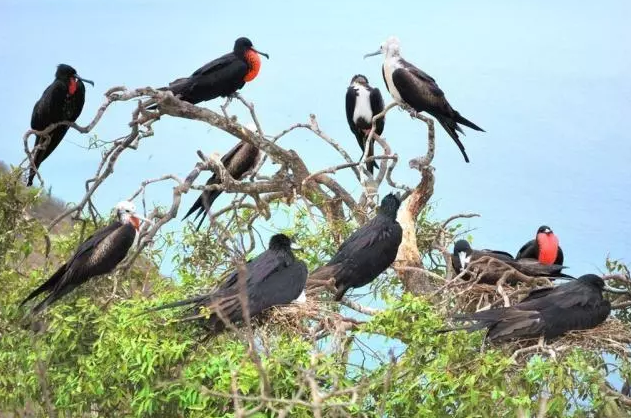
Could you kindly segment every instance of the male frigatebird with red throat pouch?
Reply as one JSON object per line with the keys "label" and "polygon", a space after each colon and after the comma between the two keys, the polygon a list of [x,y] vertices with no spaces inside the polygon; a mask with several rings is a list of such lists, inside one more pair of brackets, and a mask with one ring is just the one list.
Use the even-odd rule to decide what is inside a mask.
{"label": "male frigatebird with red throat pouch", "polygon": [[[85,89],[84,82],[94,85],[92,81],[79,77],[75,69],[65,64],[59,64],[57,68],[54,81],[46,89],[34,107],[31,120],[31,129],[41,131],[53,124],[66,121],[73,122],[78,118],[84,105],[85,97]],[[69,128],[66,124],[55,127],[49,134],[50,139],[46,136],[37,136],[33,152],[34,168],[38,169],[42,162],[52,153],[62,140]],[[31,167],[26,185],[31,186],[37,170]]]}
{"label": "male frigatebird with red throat pouch", "polygon": [[396,37],[390,37],[381,45],[379,50],[370,54],[366,54],[363,58],[381,54],[385,54],[385,60],[382,68],[382,72],[386,86],[395,101],[408,106],[419,112],[426,112],[435,117],[458,146],[466,162],[470,162],[464,146],[460,140],[457,132],[464,133],[459,125],[461,124],[477,131],[484,130],[465,118],[449,104],[443,92],[438,86],[435,79],[412,64],[403,59],[400,55],[400,43]]}
{"label": "male frigatebird with red throat pouch", "polygon": [[175,80],[162,90],[170,90],[175,95],[179,95],[181,99],[193,104],[214,99],[220,96],[225,97],[231,96],[248,82],[254,80],[258,74],[261,66],[260,54],[269,59],[268,54],[256,50],[250,40],[245,37],[240,37],[235,41],[233,51],[214,60],[195,71],[191,76]]}
{"label": "male frigatebird with red throat pouch", "polygon": [[553,232],[550,227],[543,225],[537,231],[536,238],[523,245],[517,254],[516,259],[523,259],[527,258],[536,259],[543,264],[553,264],[562,265],[564,260],[563,252],[559,244],[559,240]]}
{"label": "male frigatebird with red throat pouch", "polygon": [[44,292],[48,292],[48,296],[32,309],[32,314],[35,315],[43,311],[50,305],[79,286],[83,284],[93,277],[110,273],[126,256],[135,239],[141,220],[148,221],[135,212],[135,205],[128,201],[122,201],[115,206],[117,218],[114,222],[96,232],[80,245],[73,256],[64,264],[45,282],[32,292],[22,301],[22,305]]}

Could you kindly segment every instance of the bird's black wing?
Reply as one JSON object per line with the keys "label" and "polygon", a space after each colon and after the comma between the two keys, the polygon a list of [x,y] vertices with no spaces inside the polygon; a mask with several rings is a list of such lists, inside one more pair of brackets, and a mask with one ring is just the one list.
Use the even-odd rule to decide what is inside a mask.
{"label": "bird's black wing", "polygon": [[350,129],[356,137],[361,148],[364,149],[363,137],[357,129],[353,120],[354,111],[358,94],[356,90],[353,86],[349,86],[347,90],[345,98],[346,112],[347,121]]}
{"label": "bird's black wing", "polygon": [[[378,114],[382,112],[385,107],[383,98],[378,88],[372,88],[370,92],[370,102],[373,116]],[[380,136],[383,132],[385,124],[385,117],[381,117],[376,122],[376,133]]]}
{"label": "bird's black wing", "polygon": [[61,103],[63,103],[67,93],[66,86],[61,82],[55,81],[50,85],[49,85],[34,106],[31,121],[31,128],[37,130],[43,130],[49,126],[50,124],[62,121],[63,113]]}
{"label": "bird's black wing", "polygon": [[563,265],[564,259],[563,251],[562,250],[560,246],[559,245],[558,250],[557,257],[555,261],[555,264],[559,265]]}
{"label": "bird's black wing", "polygon": [[519,250],[516,255],[515,259],[532,258],[537,260],[538,256],[536,248],[536,242],[535,240],[531,240],[524,244]]}
{"label": "bird's black wing", "polygon": [[480,251],[483,255],[493,256],[492,257],[504,260],[514,260],[513,256],[511,254],[504,251],[496,250],[484,249]]}
{"label": "bird's black wing", "polygon": [[380,216],[377,215],[355,231],[341,244],[336,254],[328,264],[335,264],[348,258],[357,252],[368,247],[370,247],[388,232],[388,225],[384,223]]}
{"label": "bird's black wing", "polygon": [[[204,75],[220,70],[228,66],[233,65],[235,61],[239,61],[232,52],[230,52],[210,62],[199,68],[194,72],[192,73],[191,77],[197,76]],[[246,67],[247,72],[247,64],[243,63]]]}
{"label": "bird's black wing", "polygon": [[297,298],[304,289],[308,273],[306,265],[302,261],[294,260],[275,269],[272,273],[259,282],[252,282],[248,289],[248,293],[250,306],[250,312],[251,316],[255,316],[264,310],[274,306],[288,304]]}

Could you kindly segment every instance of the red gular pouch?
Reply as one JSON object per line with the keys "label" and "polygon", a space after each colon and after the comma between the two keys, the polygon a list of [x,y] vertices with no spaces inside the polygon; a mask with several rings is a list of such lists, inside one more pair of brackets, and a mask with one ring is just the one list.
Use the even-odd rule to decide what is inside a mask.
{"label": "red gular pouch", "polygon": [[261,59],[258,53],[251,49],[246,51],[244,57],[248,64],[249,70],[244,77],[244,82],[249,82],[255,79],[258,74],[260,70],[261,64]]}
{"label": "red gular pouch", "polygon": [[543,264],[549,265],[554,264],[557,258],[559,247],[559,242],[557,238],[554,233],[538,233],[536,238],[539,249],[538,261]]}
{"label": "red gular pouch", "polygon": [[140,224],[140,219],[134,216],[131,216],[130,218],[130,222],[137,232],[139,230]]}
{"label": "red gular pouch", "polygon": [[68,89],[68,94],[72,95],[76,92],[77,88],[77,80],[75,77],[71,77],[69,80]]}

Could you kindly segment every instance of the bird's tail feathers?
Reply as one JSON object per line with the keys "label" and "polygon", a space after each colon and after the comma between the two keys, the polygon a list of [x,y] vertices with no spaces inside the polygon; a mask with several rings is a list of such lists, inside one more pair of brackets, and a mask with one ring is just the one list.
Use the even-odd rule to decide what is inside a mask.
{"label": "bird's tail feathers", "polygon": [[455,111],[455,122],[459,123],[468,127],[475,130],[485,132],[484,129],[481,128],[472,122],[462,116],[459,112]]}
{"label": "bird's tail feathers", "polygon": [[458,127],[454,120],[442,117],[435,117],[441,125],[450,136],[456,144],[460,150],[465,160],[468,164],[470,162],[464,146],[460,140],[458,135],[456,131]]}
{"label": "bird's tail feathers", "polygon": [[45,282],[38,287],[34,290],[21,302],[19,306],[23,306],[27,302],[32,299],[44,292],[53,290],[55,286],[67,271],[67,264],[64,264]]}

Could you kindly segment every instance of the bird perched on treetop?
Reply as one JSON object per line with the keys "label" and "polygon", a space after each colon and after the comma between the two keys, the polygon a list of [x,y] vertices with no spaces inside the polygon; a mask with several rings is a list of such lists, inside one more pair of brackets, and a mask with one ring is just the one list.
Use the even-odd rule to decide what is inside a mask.
{"label": "bird perched on treetop", "polygon": [[[241,141],[220,159],[222,163],[233,178],[240,181],[249,172],[255,168],[261,157],[261,152],[257,147],[245,141]],[[223,192],[219,190],[203,191],[199,197],[191,207],[183,219],[185,219],[196,211],[195,221],[201,216],[200,222],[198,223],[197,230],[199,230],[205,218],[206,214],[216,199]],[[221,180],[214,173],[207,182],[206,185],[220,184]]]}
{"label": "bird perched on treetop", "polygon": [[596,327],[607,319],[611,310],[610,302],[603,297],[604,281],[598,275],[588,274],[556,287],[550,287],[535,289],[522,301],[511,307],[486,310],[454,317],[458,321],[475,321],[473,325],[442,331],[452,331],[458,329],[464,329],[470,332],[483,329],[488,329],[486,337],[492,341],[501,341],[518,338],[530,338],[543,337],[549,340],[557,337],[571,330],[582,330]]}
{"label": "bird perched on treetop", "polygon": [[[66,121],[73,122],[79,117],[83,108],[85,99],[85,87],[84,82],[94,85],[92,81],[79,77],[75,69],[65,64],[59,64],[57,68],[54,81],[48,86],[34,106],[31,121],[31,129],[41,131],[53,124]],[[59,125],[49,133],[50,139],[45,136],[37,136],[33,152],[33,157],[35,168],[39,168],[41,164],[57,147],[69,129],[68,125]],[[31,167],[26,186],[31,186],[37,171]]]}
{"label": "bird perched on treetop", "polygon": [[516,259],[536,259],[543,264],[553,264],[562,265],[564,260],[564,256],[558,239],[550,227],[543,225],[538,228],[536,238],[528,242],[521,247],[517,254]]}
{"label": "bird perched on treetop", "polygon": [[225,97],[230,96],[243,87],[245,83],[254,80],[258,74],[261,66],[260,54],[269,59],[268,54],[256,50],[250,40],[244,36],[235,40],[233,51],[226,54],[210,62],[198,69],[189,77],[177,79],[161,90],[171,90],[174,95],[180,95],[181,99],[194,104],[214,99],[220,96]]}
{"label": "bird perched on treetop", "polygon": [[397,37],[389,37],[380,47],[378,51],[365,55],[364,58],[381,54],[385,54],[385,60],[382,69],[384,80],[388,89],[394,100],[401,104],[405,104],[419,112],[425,111],[437,119],[458,146],[466,162],[470,162],[464,146],[460,140],[457,132],[464,133],[459,125],[461,124],[475,130],[480,131],[484,130],[465,118],[457,111],[453,109],[447,100],[443,92],[438,86],[435,80],[429,75],[405,60],[400,55],[400,43]]}
{"label": "bird perched on treetop", "polygon": [[33,316],[43,311],[50,305],[79,286],[83,284],[93,277],[110,273],[126,256],[135,239],[141,220],[149,221],[135,212],[135,205],[128,201],[122,201],[115,206],[117,220],[105,227],[97,231],[78,247],[74,255],[64,264],[45,282],[32,292],[22,301],[20,306],[44,292],[48,292],[48,296],[32,309]]}
{"label": "bird perched on treetop", "polygon": [[[485,249],[483,250],[474,250],[466,240],[459,240],[454,245],[452,256],[452,265],[457,275],[467,268],[469,264],[484,257],[490,257],[501,261],[524,275],[532,277],[543,277],[554,278],[559,277],[574,278],[563,273],[564,266],[555,264],[545,264],[533,259],[525,259],[515,260],[512,255],[506,252]],[[501,275],[494,274],[490,271],[485,271],[479,278],[479,283],[494,284],[497,282]],[[510,278],[506,281],[511,284],[515,281]],[[468,280],[469,278],[466,273],[463,279]]]}
{"label": "bird perched on treetop", "polygon": [[315,270],[309,277],[310,281],[319,282],[334,278],[336,287],[335,300],[340,301],[349,288],[358,288],[371,282],[391,265],[396,257],[399,246],[402,240],[402,228],[396,220],[397,213],[401,202],[397,196],[391,193],[385,196],[382,200],[376,216],[364,224],[342,243],[337,252],[326,265]]}
{"label": "bird perched on treetop", "polygon": [[[290,238],[283,234],[276,234],[269,240],[269,248],[250,261],[246,263],[247,275],[244,282],[248,305],[249,317],[255,317],[268,308],[289,303],[304,300],[304,288],[308,273],[306,265],[295,257],[292,251]],[[175,307],[192,305],[189,311],[190,315],[183,316],[182,321],[200,320],[211,333],[221,332],[225,327],[222,317],[233,323],[244,319],[241,301],[239,297],[241,290],[239,271],[234,271],[215,291],[210,294],[201,295],[181,301],[160,306],[149,311],[155,311]]]}
{"label": "bird perched on treetop", "polygon": [[[371,87],[366,77],[358,73],[351,79],[351,83],[347,90],[346,97],[346,114],[348,123],[351,130],[355,136],[363,154],[365,149],[365,145],[372,127],[372,118],[384,110],[384,101],[378,88]],[[384,130],[385,120],[385,116],[377,120],[375,124],[375,133],[380,136]],[[366,163],[367,170],[372,174],[374,168],[379,168],[375,161]],[[372,157],[374,154],[374,137],[369,146],[367,157]]]}

